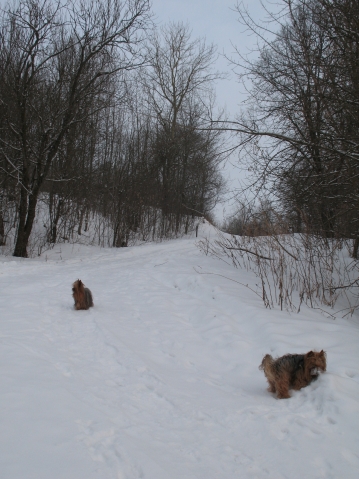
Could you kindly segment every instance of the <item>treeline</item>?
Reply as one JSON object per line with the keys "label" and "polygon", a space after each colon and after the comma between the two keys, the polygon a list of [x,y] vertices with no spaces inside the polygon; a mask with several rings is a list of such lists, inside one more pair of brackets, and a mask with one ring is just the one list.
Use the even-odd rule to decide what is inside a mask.
{"label": "treeline", "polygon": [[51,243],[67,240],[75,232],[79,235],[88,229],[92,217],[99,217],[106,228],[106,244],[125,247],[135,235],[144,240],[171,237],[188,231],[196,217],[208,213],[215,204],[224,186],[219,170],[222,153],[220,133],[203,128],[206,118],[213,115],[213,82],[220,76],[211,69],[216,55],[214,47],[199,40],[192,40],[188,26],[173,23],[159,30],[152,24],[149,2],[145,0],[101,0],[54,2],[50,0],[20,0],[2,12],[0,22],[0,243],[4,244],[14,234],[14,256],[28,257],[29,242],[39,210],[39,200],[46,206],[46,242]]}
{"label": "treeline", "polygon": [[[287,221],[288,231],[301,232],[310,231],[325,238],[344,237],[354,239],[353,257],[358,258],[359,235],[359,2],[355,0],[281,0],[277,14],[272,14],[270,21],[260,28],[238,4],[237,10],[244,25],[258,36],[259,58],[238,56],[238,63],[244,70],[244,78],[251,81],[249,107],[236,121],[225,126],[241,134],[242,157],[252,172],[251,193],[256,192],[259,196],[264,192],[278,213],[273,218],[278,222],[278,214]],[[269,217],[262,216],[265,224]],[[241,213],[243,221],[243,207]]]}

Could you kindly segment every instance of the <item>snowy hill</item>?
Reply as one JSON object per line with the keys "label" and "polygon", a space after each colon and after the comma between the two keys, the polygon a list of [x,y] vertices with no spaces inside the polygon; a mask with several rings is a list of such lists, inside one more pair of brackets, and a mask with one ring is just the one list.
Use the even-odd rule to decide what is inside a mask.
{"label": "snowy hill", "polygon": [[[297,314],[265,309],[260,299],[243,285],[255,280],[248,271],[234,269],[225,263],[202,254],[195,245],[197,239],[192,238],[120,249],[104,249],[75,245],[60,245],[37,259],[22,260],[0,256],[0,372],[0,477],[6,479],[218,479],[250,478],[265,479],[357,478],[359,469],[359,323],[357,316],[333,320],[305,307]],[[278,400],[267,391],[265,377],[258,367],[264,354],[304,353],[311,349],[327,351],[328,370],[308,387],[292,393],[292,399]],[[93,291],[95,307],[87,311],[74,311],[70,285],[79,278]],[[216,234],[208,225],[203,225],[201,235]]]}

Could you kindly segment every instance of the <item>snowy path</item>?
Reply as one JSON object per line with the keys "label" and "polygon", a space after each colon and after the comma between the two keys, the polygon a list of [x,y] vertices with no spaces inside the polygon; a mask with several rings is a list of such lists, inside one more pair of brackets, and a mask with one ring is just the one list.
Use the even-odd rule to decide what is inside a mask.
{"label": "snowy path", "polygon": [[[65,245],[37,260],[0,259],[0,420],[2,432],[0,437],[0,479],[143,479],[322,478],[358,478],[359,467],[359,318],[332,320],[306,309],[299,315],[264,309],[259,299],[248,289],[217,275],[200,274],[195,270],[220,274],[247,284],[249,274],[201,254],[191,239],[117,250],[107,250]],[[310,386],[297,392],[288,400],[277,400],[267,392],[264,375],[258,368],[264,353],[279,355],[323,348],[328,352],[328,371]],[[93,292],[95,307],[88,311],[73,311],[70,284],[80,277]]]}

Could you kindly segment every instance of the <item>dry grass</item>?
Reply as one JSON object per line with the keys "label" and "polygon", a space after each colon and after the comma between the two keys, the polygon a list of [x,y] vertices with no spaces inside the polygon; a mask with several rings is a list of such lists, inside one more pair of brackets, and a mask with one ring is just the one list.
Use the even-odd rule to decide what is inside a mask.
{"label": "dry grass", "polygon": [[343,314],[352,314],[359,306],[359,299],[355,289],[359,286],[358,271],[358,262],[350,259],[348,251],[348,244],[340,239],[328,239],[310,234],[272,234],[265,236],[235,236],[218,232],[218,239],[213,241],[203,240],[199,243],[199,248],[205,253],[231,262],[234,266],[253,271],[258,279],[257,284],[257,292],[261,297],[266,308],[278,307],[282,310],[299,311],[303,303],[312,308],[319,308],[332,309],[340,303],[340,307]]}

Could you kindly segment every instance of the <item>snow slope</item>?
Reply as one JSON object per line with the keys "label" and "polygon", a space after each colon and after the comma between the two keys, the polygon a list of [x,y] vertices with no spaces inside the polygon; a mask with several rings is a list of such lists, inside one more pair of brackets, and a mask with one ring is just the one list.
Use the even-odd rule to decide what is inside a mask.
{"label": "snow slope", "polygon": [[[37,259],[22,260],[0,256],[0,479],[158,479],[307,478],[357,478],[359,469],[359,317],[332,320],[304,307],[299,315],[264,309],[261,300],[247,288],[239,284],[255,281],[251,274],[204,255],[195,246],[195,238],[119,249],[104,249],[74,245],[61,245]],[[327,350],[328,371],[308,387],[293,393],[290,400],[278,400],[266,390],[266,380],[258,367],[264,354],[302,353],[311,349]],[[88,311],[74,311],[70,285],[79,277],[93,292],[95,307]],[[215,234],[208,226],[203,225],[201,234]]]}

